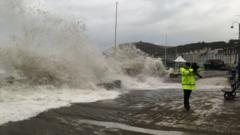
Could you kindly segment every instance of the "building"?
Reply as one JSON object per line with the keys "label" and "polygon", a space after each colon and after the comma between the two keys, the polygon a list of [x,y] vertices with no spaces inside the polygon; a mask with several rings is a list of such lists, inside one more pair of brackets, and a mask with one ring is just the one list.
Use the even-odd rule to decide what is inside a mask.
{"label": "building", "polygon": [[[228,43],[224,42],[218,42],[206,43],[204,42],[191,44],[180,46],[175,47],[168,49],[167,57],[167,61],[172,61],[178,56],[182,56],[186,61],[191,62],[196,62],[202,65],[208,60],[215,59],[224,61],[224,63],[230,65],[230,66],[234,66],[238,61],[239,56],[240,52],[240,44],[239,40],[230,40]],[[172,64],[168,65],[171,66],[171,65]]]}

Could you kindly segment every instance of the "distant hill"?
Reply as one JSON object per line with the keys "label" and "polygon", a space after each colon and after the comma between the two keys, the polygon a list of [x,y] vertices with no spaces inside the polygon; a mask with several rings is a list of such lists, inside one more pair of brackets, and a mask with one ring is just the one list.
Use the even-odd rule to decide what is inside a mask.
{"label": "distant hill", "polygon": [[144,52],[151,56],[155,57],[159,57],[163,55],[164,55],[165,51],[166,46],[168,48],[171,48],[167,46],[153,44],[151,43],[145,42],[139,41],[141,42],[137,42],[122,44],[118,45],[121,47],[122,46],[131,45],[129,46],[133,45],[138,49],[139,49]]}
{"label": "distant hill", "polygon": [[240,44],[239,40],[231,40],[228,42],[221,41],[213,42],[201,42],[188,44],[184,45],[180,45],[175,47],[171,47],[162,45],[158,45],[146,42],[141,42],[143,41],[137,42],[122,44],[119,46],[129,45],[133,45],[137,48],[150,55],[151,56],[155,57],[159,57],[164,56],[165,50],[166,47],[167,49],[167,53],[170,54],[175,54],[177,48],[177,52],[180,53],[192,51],[199,50],[205,48],[217,49],[221,48],[225,49],[230,48],[239,48],[240,50]]}

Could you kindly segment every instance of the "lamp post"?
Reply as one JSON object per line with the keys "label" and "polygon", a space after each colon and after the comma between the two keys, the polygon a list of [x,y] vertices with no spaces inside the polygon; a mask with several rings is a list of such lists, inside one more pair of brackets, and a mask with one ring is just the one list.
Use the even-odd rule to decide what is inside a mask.
{"label": "lamp post", "polygon": [[118,2],[116,2],[116,6],[115,19],[115,30],[114,41],[115,51],[117,47],[117,28],[118,14]]}
{"label": "lamp post", "polygon": [[[238,24],[239,28],[238,26],[239,30],[238,37],[238,42],[240,42],[240,23],[236,21],[232,23],[231,28],[233,29],[235,24]],[[235,56],[235,61],[238,61],[239,64],[239,54],[238,54],[236,55]]]}
{"label": "lamp post", "polygon": [[168,38],[166,33],[165,38],[165,66],[167,66],[167,38]]}
{"label": "lamp post", "polygon": [[238,22],[233,22],[231,26],[232,30],[233,29],[235,24],[238,24],[239,27],[238,40],[240,40],[240,23]]}
{"label": "lamp post", "polygon": [[[177,45],[175,48],[175,52],[176,58],[177,60],[178,54],[177,56],[178,50]],[[175,63],[175,70],[177,68],[176,61]]]}

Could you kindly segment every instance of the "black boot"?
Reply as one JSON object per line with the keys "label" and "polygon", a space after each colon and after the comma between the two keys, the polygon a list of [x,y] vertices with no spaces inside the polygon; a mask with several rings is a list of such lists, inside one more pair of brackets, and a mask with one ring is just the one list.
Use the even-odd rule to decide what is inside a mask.
{"label": "black boot", "polygon": [[190,90],[184,90],[184,106],[187,111],[191,110],[190,109],[190,106],[189,99],[192,91]]}

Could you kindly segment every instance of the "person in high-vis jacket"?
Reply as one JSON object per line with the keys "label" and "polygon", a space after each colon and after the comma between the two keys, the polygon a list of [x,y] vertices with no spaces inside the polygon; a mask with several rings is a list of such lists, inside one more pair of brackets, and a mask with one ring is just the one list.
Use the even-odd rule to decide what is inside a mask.
{"label": "person in high-vis jacket", "polygon": [[182,77],[182,87],[184,94],[184,106],[187,111],[191,110],[190,109],[190,105],[189,100],[192,90],[195,90],[196,88],[196,69],[191,67],[191,63],[186,62],[185,67],[181,67],[180,70]]}

